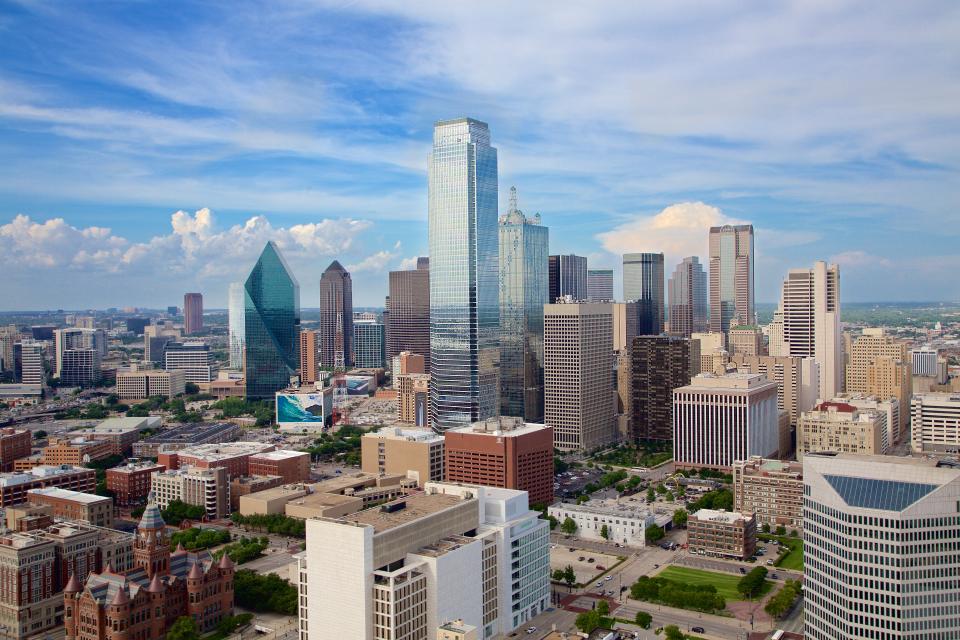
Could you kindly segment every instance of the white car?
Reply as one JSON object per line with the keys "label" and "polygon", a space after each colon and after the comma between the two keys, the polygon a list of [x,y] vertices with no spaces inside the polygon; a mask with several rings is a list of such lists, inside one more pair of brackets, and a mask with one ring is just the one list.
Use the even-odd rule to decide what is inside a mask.
{"label": "white car", "polygon": [[612,576],[609,576],[609,575],[604,578],[605,581],[610,581],[612,580]]}
{"label": "white car", "polygon": [[536,632],[537,628],[534,626],[535,627],[531,627],[526,630],[526,634],[534,634],[532,633]]}
{"label": "white car", "polygon": [[601,581],[596,583],[596,587],[600,588],[602,587],[604,583]]}

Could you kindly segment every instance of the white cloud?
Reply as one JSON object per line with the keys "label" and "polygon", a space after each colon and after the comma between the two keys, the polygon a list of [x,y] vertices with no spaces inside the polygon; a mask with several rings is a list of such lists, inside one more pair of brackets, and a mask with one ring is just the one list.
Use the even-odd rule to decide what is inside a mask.
{"label": "white cloud", "polygon": [[411,256],[413,257],[403,258],[400,263],[398,269],[402,271],[409,270],[415,270],[417,267],[418,256]]}
{"label": "white cloud", "polygon": [[351,272],[383,272],[389,264],[399,256],[401,247],[401,243],[397,241],[392,251],[382,250],[368,256],[353,264],[347,265],[347,270]]}
{"label": "white cloud", "polygon": [[839,265],[843,269],[844,267],[853,268],[860,268],[887,267],[892,266],[893,262],[887,258],[870,254],[862,250],[848,250],[829,257],[829,262]]}

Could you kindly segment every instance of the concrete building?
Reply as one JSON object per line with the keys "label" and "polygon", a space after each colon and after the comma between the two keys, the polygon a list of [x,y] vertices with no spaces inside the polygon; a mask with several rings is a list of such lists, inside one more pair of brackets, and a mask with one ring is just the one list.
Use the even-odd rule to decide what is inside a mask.
{"label": "concrete building", "polygon": [[203,330],[203,298],[201,293],[186,293],[184,296],[183,313],[184,317],[184,332],[188,335],[197,333]]}
{"label": "concrete building", "polygon": [[888,397],[882,400],[874,395],[848,393],[839,395],[831,400],[831,402],[852,405],[858,410],[864,410],[881,413],[886,417],[888,448],[897,440],[897,427],[900,423],[902,413],[907,413],[907,418],[903,421],[909,421],[910,407],[901,407],[896,397]]}
{"label": "concrete building", "polygon": [[199,469],[222,468],[226,469],[230,477],[238,477],[251,475],[249,468],[250,457],[254,455],[275,450],[275,446],[268,443],[239,441],[230,443],[197,445],[174,451],[162,451],[158,456],[158,462],[166,466],[168,470],[175,470],[183,466],[191,466]]}
{"label": "concrete building", "polygon": [[550,505],[554,500],[553,487],[554,467],[553,456],[554,428],[543,424],[526,423],[520,418],[502,416],[475,423],[467,427],[448,430],[445,434],[444,452],[445,460],[445,480],[453,482],[521,490],[528,492],[531,505]]}
{"label": "concrete building", "polygon": [[588,270],[586,257],[571,254],[569,255],[549,255],[548,260],[548,303],[554,303],[560,298],[569,296],[575,301],[587,301],[587,276]]}
{"label": "concrete building", "polygon": [[478,633],[477,627],[464,623],[463,620],[458,619],[443,623],[437,630],[436,640],[480,640]]}
{"label": "concrete building", "polygon": [[689,516],[687,523],[688,535],[688,549],[694,553],[744,560],[754,555],[756,548],[757,521],[754,515],[720,510],[700,509]]}
{"label": "concrete building", "polygon": [[672,335],[689,338],[695,333],[707,332],[709,325],[709,319],[707,303],[707,277],[697,256],[684,258],[677,266],[668,283],[668,297],[669,331]]}
{"label": "concrete building", "polygon": [[[901,407],[909,407],[912,394],[912,363],[907,343],[896,340],[881,328],[865,328],[862,334],[852,342],[846,372],[846,393],[858,393],[872,395],[882,399],[896,397]],[[897,442],[907,431],[907,416],[905,410],[901,416],[901,421],[897,428]]]}
{"label": "concrete building", "polygon": [[752,225],[726,225],[709,228],[709,257],[710,331],[716,333],[726,333],[732,325],[743,324],[751,324],[755,321],[754,298],[754,231]]}
{"label": "concrete building", "polygon": [[375,368],[382,368],[386,367],[387,360],[385,327],[383,323],[373,320],[365,320],[355,319],[353,324],[354,336],[353,344],[354,352],[354,363],[356,367]]}
{"label": "concrete building", "polygon": [[611,304],[613,319],[613,348],[615,352],[631,351],[634,339],[639,333],[639,313],[638,302],[615,302]]}
{"label": "concrete building", "polygon": [[408,475],[412,473],[421,486],[427,481],[442,481],[444,477],[444,437],[427,428],[409,428],[387,427],[375,432],[367,432],[361,439],[361,467],[363,472],[371,474],[397,474]]}
{"label": "concrete building", "polygon": [[613,292],[613,269],[588,269],[587,276],[587,300],[590,302],[611,302],[615,299]]}
{"label": "concrete building", "polygon": [[581,450],[590,451],[615,440],[616,405],[611,380],[614,363],[612,344],[612,305],[603,303],[568,303],[544,305],[545,401],[545,423],[554,427],[554,446],[562,450]]}
{"label": "concrete building", "polygon": [[960,393],[924,393],[914,395],[911,401],[911,445],[914,452],[921,453],[944,453],[955,454],[960,453]]}
{"label": "concrete building", "polygon": [[398,418],[400,422],[412,424],[416,426],[425,427],[430,425],[429,401],[430,385],[430,374],[402,374],[396,378],[396,384],[398,399]]}
{"label": "concrete building", "polygon": [[[647,527],[657,524],[654,514],[645,509],[617,504],[596,504],[592,501],[588,503],[580,504],[558,502],[548,508],[548,515],[552,516],[562,523],[569,517],[577,526],[575,534],[578,538],[586,540],[615,542],[625,546],[642,548],[646,545],[645,532]],[[605,525],[607,529],[606,538],[601,534]]]}
{"label": "concrete building", "polygon": [[172,322],[167,321],[162,324],[154,325],[149,325],[144,328],[144,362],[162,366],[165,361],[165,350],[168,343],[179,341],[182,337],[182,332],[180,328],[174,326]]}
{"label": "concrete building", "polygon": [[13,464],[15,460],[25,458],[30,456],[32,451],[32,432],[29,430],[24,430],[12,428],[4,428],[0,430],[0,472],[8,472],[13,470]]}
{"label": "concrete building", "polygon": [[165,363],[164,368],[168,371],[183,370],[186,382],[197,384],[204,384],[209,383],[217,379],[218,365],[209,345],[201,342],[168,342],[165,349]]}
{"label": "concrete building", "polygon": [[80,430],[73,433],[90,440],[110,442],[112,454],[126,456],[130,454],[133,444],[139,440],[141,430],[148,429],[159,429],[163,419],[158,416],[149,416],[147,417],[122,417],[106,419],[93,428]]}
{"label": "concrete building", "polygon": [[190,424],[165,430],[134,443],[132,447],[134,456],[140,458],[157,458],[161,451],[170,452],[201,444],[222,443],[234,441],[241,435],[242,429],[239,425],[227,422],[220,423],[204,423]]}
{"label": "concrete building", "polygon": [[912,367],[912,375],[917,376],[932,377],[937,375],[938,373],[940,359],[938,351],[929,347],[922,347],[924,348],[910,350],[910,354]]}
{"label": "concrete building", "polygon": [[335,259],[322,274],[320,282],[320,362],[323,367],[349,367],[353,365],[354,344],[352,289],[352,281],[350,273]]}
{"label": "concrete building", "polygon": [[117,374],[117,394],[121,400],[140,400],[155,396],[170,398],[185,393],[186,373],[182,370],[147,370],[120,371]]}
{"label": "concrete building", "polygon": [[753,456],[746,460],[738,460],[733,464],[734,510],[741,513],[751,513],[755,515],[758,526],[768,524],[773,530],[782,525],[788,530],[799,530],[802,526],[803,484],[803,465],[798,462],[776,460]]}
{"label": "concrete building", "polygon": [[152,473],[164,471],[164,466],[148,461],[142,462],[129,462],[123,465],[106,470],[106,481],[107,489],[113,493],[117,507],[130,507],[144,503],[148,497],[152,483],[151,479]]}
{"label": "concrete building", "polygon": [[6,473],[0,474],[0,507],[5,507],[27,501],[27,493],[30,489],[52,487],[59,487],[89,493],[95,492],[96,474],[94,470],[67,465],[53,466],[40,465],[24,472]]}
{"label": "concrete building", "polygon": [[660,253],[631,253],[623,255],[623,299],[628,302],[636,302],[638,313],[638,335],[660,335],[664,330],[665,313],[664,304],[664,255]]}
{"label": "concrete building", "polygon": [[231,511],[237,512],[240,508],[240,498],[249,495],[282,486],[284,484],[283,479],[279,476],[248,476],[242,477],[230,478],[230,503]]}
{"label": "concrete building", "polygon": [[729,330],[727,334],[727,349],[731,356],[741,355],[750,356],[760,356],[765,354],[766,350],[763,333],[759,326],[753,325],[737,325]]}
{"label": "concrete building", "polygon": [[802,414],[797,425],[796,450],[798,459],[802,460],[807,453],[826,452],[877,455],[886,453],[888,447],[886,415],[878,411],[860,410],[851,404],[828,401],[819,404],[813,410]]}
{"label": "concrete building", "polygon": [[418,257],[416,269],[389,272],[389,294],[386,310],[387,356],[391,359],[404,352],[418,353],[425,358],[425,370],[418,373],[429,372],[430,348],[430,266],[428,257]]}
{"label": "concrete building", "polygon": [[300,640],[337,637],[365,640],[388,638],[408,640],[432,637],[443,622],[456,618],[480,629],[479,638],[487,639],[516,630],[550,606],[549,563],[549,524],[528,508],[526,492],[428,482],[425,493],[337,519],[312,519],[307,521],[307,548],[299,557],[301,599],[300,618]]}
{"label": "concrete building", "polygon": [[616,427],[618,440],[627,441],[634,437],[633,410],[633,386],[632,357],[628,349],[616,353]]}
{"label": "concrete building", "polygon": [[692,376],[692,363],[699,360],[698,343],[687,338],[663,335],[655,336],[637,336],[633,341],[631,358],[632,370],[632,422],[633,426],[632,441],[655,440],[670,441],[673,437],[673,390],[690,383]]}
{"label": "concrete building", "polygon": [[282,485],[265,489],[240,496],[238,501],[240,514],[244,516],[284,514],[287,503],[294,499],[308,495],[310,491],[307,485],[301,483]]}
{"label": "concrete building", "polygon": [[100,527],[112,527],[114,519],[113,498],[55,487],[42,488],[32,489],[27,492],[27,500],[29,504],[42,506],[46,505],[51,507],[54,516],[68,520],[77,521]]}
{"label": "concrete building", "polygon": [[310,385],[318,382],[318,367],[319,363],[318,336],[317,332],[312,330],[303,330],[300,334],[300,340],[299,344],[300,354],[300,382],[304,385]]}
{"label": "concrete building", "polygon": [[54,338],[54,377],[58,378],[63,386],[91,386],[99,380],[101,360],[107,355],[106,333],[101,329],[67,328],[56,330]]}
{"label": "concrete building", "polygon": [[817,640],[950,638],[960,636],[960,618],[957,614],[959,595],[955,582],[957,562],[955,550],[960,547],[960,518],[957,514],[957,504],[960,499],[960,469],[955,464],[907,457],[838,455],[808,455],[804,462],[804,637]]}
{"label": "concrete building", "polygon": [[248,468],[249,476],[280,476],[285,483],[306,482],[310,480],[310,453],[301,451],[281,450],[276,450],[254,454],[249,457]]}
{"label": "concrete building", "polygon": [[727,362],[735,367],[737,372],[744,373],[762,374],[778,385],[778,408],[788,413],[791,425],[795,425],[801,413],[812,409],[817,402],[819,391],[819,367],[815,359],[786,356],[748,355],[739,354],[728,358]]}
{"label": "concrete building", "polygon": [[77,466],[107,458],[113,455],[113,446],[111,442],[103,440],[95,440],[81,436],[73,438],[65,438],[55,439],[42,450],[42,459],[44,465],[72,465]]}
{"label": "concrete building", "polygon": [[20,343],[21,361],[19,379],[22,384],[29,385],[33,385],[42,387],[45,381],[44,356],[44,345],[39,342],[25,341]]}
{"label": "concrete building", "polygon": [[729,355],[725,348],[726,338],[725,334],[708,332],[702,333],[695,332],[691,336],[691,341],[699,343],[700,362],[695,374],[698,373],[716,373],[717,360],[725,364]]}
{"label": "concrete building", "polygon": [[674,456],[677,468],[701,468],[730,469],[735,461],[747,459],[751,456],[776,457],[780,446],[780,418],[777,406],[777,384],[769,381],[763,375],[733,373],[725,375],[701,374],[694,377],[690,384],[674,390]]}
{"label": "concrete building", "polygon": [[187,504],[203,507],[207,518],[213,520],[230,517],[230,479],[226,467],[195,468],[185,467],[156,472],[151,475],[151,490],[155,497],[157,506],[161,509],[167,508],[172,501],[177,500]]}

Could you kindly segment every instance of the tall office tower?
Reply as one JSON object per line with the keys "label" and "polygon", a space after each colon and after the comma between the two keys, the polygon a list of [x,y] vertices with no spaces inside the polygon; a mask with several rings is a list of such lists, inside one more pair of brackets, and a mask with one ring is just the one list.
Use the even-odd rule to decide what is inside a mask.
{"label": "tall office tower", "polygon": [[909,639],[960,638],[960,618],[957,614],[957,549],[960,545],[960,517],[956,506],[960,495],[960,467],[939,460],[903,457],[810,454],[803,460],[804,504],[803,512],[804,556],[812,561],[804,563],[804,637],[816,640]]}
{"label": "tall office tower", "polygon": [[416,270],[393,271],[389,272],[389,293],[384,320],[387,330],[387,348],[388,358],[392,359],[402,352],[407,351],[425,356],[426,369],[429,373],[430,347],[430,271],[429,258],[418,257]]}
{"label": "tall office tower", "polygon": [[54,338],[55,352],[54,376],[60,379],[61,384],[85,386],[94,384],[100,378],[100,364],[107,351],[106,335],[103,329],[67,328],[56,330]]}
{"label": "tall office tower", "polygon": [[674,390],[674,455],[676,468],[699,468],[706,467],[730,470],[735,461],[744,460],[752,456],[776,457],[780,448],[780,421],[777,403],[777,384],[758,374],[731,373],[725,375],[701,374],[694,377],[690,384]]}
{"label": "tall office tower", "polygon": [[755,325],[739,325],[730,329],[727,335],[727,340],[728,350],[731,356],[736,355],[756,356],[765,355],[764,335],[760,327]]}
{"label": "tall office tower", "polygon": [[692,362],[699,361],[699,343],[686,338],[670,336],[638,336],[633,340],[632,359],[632,375],[633,405],[632,414],[634,430],[633,441],[652,440],[670,441],[673,437],[672,410],[674,389],[690,384],[692,376]]}
{"label": "tall office tower", "polygon": [[197,384],[211,382],[217,378],[218,367],[217,362],[209,345],[201,342],[186,342],[182,343],[173,342],[166,344],[164,369],[168,371],[181,370],[185,372],[185,381]]}
{"label": "tall office tower", "polygon": [[939,354],[937,350],[929,347],[922,347],[924,348],[911,350],[910,354],[912,365],[912,376],[918,376],[935,377],[938,373]]}
{"label": "tall office tower", "polygon": [[22,384],[37,385],[42,385],[44,382],[44,365],[43,344],[38,342],[28,342],[21,343],[21,360],[22,362],[19,380]]}
{"label": "tall office tower", "polygon": [[707,304],[707,277],[697,256],[691,256],[683,259],[677,266],[668,282],[668,305],[670,334],[688,338],[695,332],[707,332],[709,324]]}
{"label": "tall office tower", "polygon": [[357,319],[353,324],[354,334],[353,344],[354,352],[354,366],[364,368],[386,368],[387,364],[386,353],[385,328],[383,323],[369,319]]}
{"label": "tall office tower", "polygon": [[0,327],[0,371],[6,370],[11,371],[15,370],[14,344],[19,341],[19,331],[15,325],[9,325]]}
{"label": "tall office tower", "polygon": [[273,399],[277,391],[285,389],[295,375],[299,359],[300,307],[298,284],[275,242],[268,241],[245,283],[245,348],[244,352],[246,395],[248,399]]}
{"label": "tall office tower", "polygon": [[754,295],[754,231],[752,225],[726,225],[719,227],[711,227],[709,232],[710,332],[726,332],[731,325],[755,323]]}
{"label": "tall office tower", "polygon": [[335,518],[307,518],[306,550],[297,556],[300,600],[299,615],[300,640],[348,639],[353,640],[425,640],[437,637],[437,628],[454,617],[478,629],[472,638],[504,637],[550,607],[549,524],[529,508],[527,492],[508,489],[428,482],[422,492],[373,508]]}
{"label": "tall office tower", "polygon": [[338,261],[334,260],[323,273],[320,282],[320,364],[325,367],[351,367],[353,362],[353,326],[354,318],[352,300],[352,283],[351,276]]}
{"label": "tall office tower", "polygon": [[[843,390],[843,340],[840,324],[840,284],[839,267],[818,260],[812,269],[791,269],[784,281],[776,322],[782,322],[782,334],[779,328],[771,333],[770,354],[777,356],[812,357],[817,361],[820,371],[820,399],[830,399]],[[776,345],[774,339],[780,339]]]}
{"label": "tall office tower", "polygon": [[467,118],[436,122],[429,171],[428,214],[430,258],[430,336],[431,412],[434,427],[441,430],[466,425],[496,415],[499,408],[499,385],[497,367],[499,356],[498,215],[497,150],[490,145],[490,132],[486,123]]}
{"label": "tall office tower", "polygon": [[590,451],[614,441],[615,435],[616,403],[611,384],[611,375],[614,365],[612,345],[612,305],[608,303],[559,303],[544,305],[545,423],[554,427],[554,444],[557,449]]}
{"label": "tall office tower", "polygon": [[203,299],[201,293],[186,293],[184,296],[184,330],[186,334],[192,334],[203,330]]}
{"label": "tall office tower", "polygon": [[922,393],[913,395],[910,408],[901,407],[901,412],[910,411],[912,416],[911,429],[911,443],[914,453],[947,453],[956,454],[960,449],[960,395],[948,393]]}
{"label": "tall office tower", "polygon": [[588,270],[586,257],[572,254],[568,255],[549,255],[549,302],[554,303],[559,297],[570,296],[576,301],[583,301],[587,299],[587,276]]}
{"label": "tall office tower", "polygon": [[753,356],[739,354],[728,357],[728,362],[736,367],[736,372],[762,374],[769,380],[778,383],[778,408],[788,413],[791,425],[795,425],[801,413],[811,410],[815,405],[819,396],[819,367],[814,359],[784,356]]}
{"label": "tall office tower", "polygon": [[639,321],[638,330],[639,335],[658,335],[663,332],[664,324],[664,255],[660,253],[632,253],[623,255],[623,280],[624,300],[638,302]]}
{"label": "tall office tower", "polygon": [[613,269],[589,269],[587,275],[587,299],[591,302],[610,302],[614,300],[613,291]]}
{"label": "tall office tower", "polygon": [[307,385],[316,383],[318,379],[318,349],[317,332],[312,330],[303,330],[300,334],[299,344],[300,356],[300,381],[302,385]]}
{"label": "tall office tower", "polygon": [[243,360],[245,336],[244,324],[245,318],[244,287],[243,282],[234,282],[229,285],[228,312],[228,334],[229,364],[231,369],[243,370]]}
{"label": "tall office tower", "polygon": [[881,328],[866,328],[861,335],[852,342],[846,373],[846,392],[851,393],[865,393],[883,399],[890,397],[896,397],[902,409],[897,430],[897,439],[907,431],[908,409],[910,405],[912,392],[912,364],[907,343],[896,340]]}
{"label": "tall office tower", "polygon": [[522,417],[528,422],[541,422],[543,418],[543,307],[548,301],[548,227],[542,226],[539,213],[528,219],[517,207],[516,188],[511,186],[509,212],[499,220],[500,344],[500,411],[501,415]]}

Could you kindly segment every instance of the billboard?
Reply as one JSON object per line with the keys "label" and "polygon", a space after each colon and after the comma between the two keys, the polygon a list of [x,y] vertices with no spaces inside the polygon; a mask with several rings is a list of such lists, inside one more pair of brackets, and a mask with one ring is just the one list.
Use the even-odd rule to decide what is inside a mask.
{"label": "billboard", "polygon": [[332,395],[328,389],[323,392],[296,393],[290,392],[277,392],[276,397],[276,422],[283,429],[294,431],[317,431],[322,430],[332,409]]}

